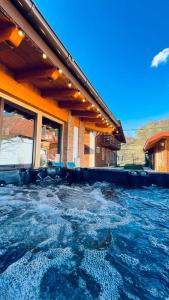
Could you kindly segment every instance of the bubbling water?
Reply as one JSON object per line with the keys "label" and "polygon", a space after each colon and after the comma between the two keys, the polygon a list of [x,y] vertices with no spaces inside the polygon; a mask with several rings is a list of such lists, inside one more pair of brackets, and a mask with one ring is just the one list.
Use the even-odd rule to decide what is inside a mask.
{"label": "bubbling water", "polygon": [[56,187],[51,183],[45,187],[34,186],[26,187],[7,186],[0,189],[0,300],[59,299],[59,300],[86,299],[114,300],[123,299],[168,299],[169,291],[169,241],[168,237],[169,223],[168,207],[169,203],[169,191],[155,187],[132,190],[128,189],[116,188],[106,183],[97,183],[91,186],[87,185],[66,186],[62,185]]}

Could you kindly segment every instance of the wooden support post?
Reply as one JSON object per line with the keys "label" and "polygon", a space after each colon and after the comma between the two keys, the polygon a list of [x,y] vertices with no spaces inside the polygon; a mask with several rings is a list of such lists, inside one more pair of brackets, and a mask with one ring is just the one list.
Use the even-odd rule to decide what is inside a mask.
{"label": "wooden support post", "polygon": [[3,123],[3,118],[4,104],[4,99],[2,98],[0,98],[0,152],[1,150],[2,135],[2,131],[3,127],[2,129]]}
{"label": "wooden support post", "polygon": [[35,125],[35,137],[34,154],[34,160],[33,167],[35,168],[39,168],[40,166],[40,158],[41,144],[42,128],[42,113],[39,112],[37,115],[37,117]]}

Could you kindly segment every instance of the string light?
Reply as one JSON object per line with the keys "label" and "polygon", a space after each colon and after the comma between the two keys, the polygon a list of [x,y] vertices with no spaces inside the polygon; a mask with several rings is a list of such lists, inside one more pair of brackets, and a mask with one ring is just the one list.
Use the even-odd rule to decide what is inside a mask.
{"label": "string light", "polygon": [[22,37],[24,36],[24,32],[21,30],[19,30],[18,33],[19,36]]}
{"label": "string light", "polygon": [[83,98],[82,101],[83,103],[86,102],[85,98]]}
{"label": "string light", "polygon": [[42,57],[44,60],[47,59],[47,55],[44,53],[43,52]]}
{"label": "string light", "polygon": [[59,74],[62,74],[63,73],[62,69],[59,68],[58,70]]}
{"label": "string light", "polygon": [[68,87],[71,88],[72,87],[72,83],[70,82],[68,82]]}

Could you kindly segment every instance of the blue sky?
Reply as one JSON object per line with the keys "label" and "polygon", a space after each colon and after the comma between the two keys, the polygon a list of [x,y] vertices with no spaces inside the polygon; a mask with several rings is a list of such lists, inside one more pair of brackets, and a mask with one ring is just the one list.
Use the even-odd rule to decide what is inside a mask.
{"label": "blue sky", "polygon": [[169,63],[161,64],[155,68],[151,68],[151,63],[154,56],[164,49],[169,47],[168,31],[169,25],[169,0],[95,0],[91,1],[65,0],[58,1],[54,0],[47,1],[41,0],[36,0],[35,2],[42,13],[63,43],[89,79],[115,116],[122,121],[125,129],[137,128],[148,121],[169,117]]}

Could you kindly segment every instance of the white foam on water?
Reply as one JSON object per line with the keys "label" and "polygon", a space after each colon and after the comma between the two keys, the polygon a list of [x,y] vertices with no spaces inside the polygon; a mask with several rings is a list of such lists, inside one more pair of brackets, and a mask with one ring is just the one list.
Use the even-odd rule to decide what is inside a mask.
{"label": "white foam on water", "polygon": [[112,267],[108,261],[106,261],[105,257],[107,253],[106,251],[86,250],[84,254],[84,258],[82,262],[81,267],[84,271],[93,277],[101,287],[101,293],[98,298],[99,300],[112,299],[114,300],[119,299],[119,290],[123,283],[121,275],[117,272],[117,270]]}
{"label": "white foam on water", "polygon": [[128,299],[135,300],[144,300],[136,296],[129,292],[126,292],[126,294],[128,298]]}
{"label": "white foam on water", "polygon": [[154,297],[156,299],[164,299],[164,295],[163,292],[159,291],[156,287],[151,287],[153,288],[149,289],[150,295]]}
{"label": "white foam on water", "polygon": [[23,257],[15,263],[8,267],[8,269],[4,273],[0,275],[0,300],[28,300],[32,299],[35,300],[39,300],[40,290],[41,281],[46,271],[50,269],[51,267],[56,268],[62,270],[66,273],[70,272],[74,268],[75,264],[73,258],[73,254],[70,248],[63,249],[55,249],[55,254],[54,252],[51,260],[47,257],[51,255],[50,249],[47,253],[37,253],[32,260],[32,252],[27,252],[24,257]]}
{"label": "white foam on water", "polygon": [[138,261],[140,260],[134,257],[132,257],[126,254],[121,254],[116,256],[119,257],[125,264],[129,266],[134,267],[138,266],[140,262]]}
{"label": "white foam on water", "polygon": [[164,244],[163,243],[159,243],[157,238],[152,236],[151,235],[148,239],[151,245],[152,246],[156,248],[158,248],[164,252],[168,254],[169,252],[168,253],[169,248]]}
{"label": "white foam on water", "polygon": [[[167,199],[162,199],[163,204],[160,211],[160,202],[155,207],[155,213],[152,213],[155,196],[152,189],[142,190],[131,190],[114,189],[108,184],[97,183],[92,186],[55,186],[40,187],[36,186],[26,187],[17,187],[11,186],[0,189],[0,255],[5,257],[6,252],[9,260],[0,277],[0,300],[41,300],[40,291],[42,282],[45,275],[52,268],[60,269],[58,274],[68,274],[79,268],[91,277],[101,288],[98,300],[120,299],[120,293],[124,286],[124,280],[130,287],[129,291],[125,290],[125,295],[130,299],[138,300],[139,296],[132,292],[132,285],[135,280],[129,272],[134,273],[137,278],[141,272],[148,275],[153,272],[166,281],[169,268],[167,260],[155,267],[156,261],[149,262],[149,257],[153,260],[153,255],[158,252],[166,258],[168,254],[167,236],[163,238],[165,231],[160,231],[161,236],[157,237],[158,231],[154,231],[158,224],[158,229],[163,221],[162,209],[165,219],[166,215]],[[94,299],[85,276],[78,275],[77,285],[74,287],[74,291],[80,291],[79,287],[86,291],[85,299]],[[163,284],[158,290],[153,290],[153,279],[149,287],[144,287],[150,297],[162,297]],[[107,253],[111,258],[111,264],[106,258]],[[146,254],[148,259],[144,261],[144,257],[138,257]],[[107,188],[110,192],[107,200],[106,196]],[[164,300],[168,292],[165,291],[163,295]],[[19,250],[23,248],[23,253],[19,254]],[[163,273],[160,268],[162,264],[164,271]],[[144,286],[144,281],[138,277]],[[161,195],[159,189],[156,194]],[[145,243],[145,250],[141,242]],[[115,267],[112,266],[115,258]],[[141,249],[137,254],[136,249]],[[127,270],[127,275],[122,273]],[[62,291],[59,292],[62,298]]]}

